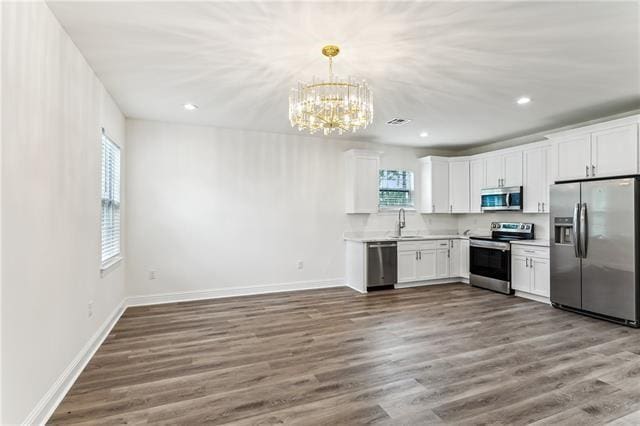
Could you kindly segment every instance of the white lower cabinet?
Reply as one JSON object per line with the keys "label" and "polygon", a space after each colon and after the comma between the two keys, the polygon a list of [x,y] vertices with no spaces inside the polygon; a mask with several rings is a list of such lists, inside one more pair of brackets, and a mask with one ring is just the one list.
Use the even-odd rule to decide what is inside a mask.
{"label": "white lower cabinet", "polygon": [[439,248],[436,252],[436,278],[441,279],[449,277],[449,248]]}
{"label": "white lower cabinet", "polygon": [[512,251],[512,273],[511,277],[512,287],[515,290],[549,298],[550,292],[550,277],[549,248],[545,247],[515,246],[514,244]]}
{"label": "white lower cabinet", "polygon": [[[403,283],[460,277],[468,277],[468,240],[452,239],[448,240],[435,240],[415,242],[398,242],[398,283]],[[463,245],[466,246],[463,253]]]}
{"label": "white lower cabinet", "polygon": [[520,291],[530,292],[531,285],[530,280],[531,273],[528,266],[528,259],[524,256],[512,255],[512,273],[511,284],[513,289]]}
{"label": "white lower cabinet", "polygon": [[417,280],[419,281],[428,280],[436,278],[437,273],[436,256],[436,250],[432,249],[423,249],[418,252],[417,273]]}
{"label": "white lower cabinet", "polygon": [[530,259],[531,264],[530,268],[532,269],[531,289],[531,293],[542,296],[549,297],[550,293],[550,266],[549,259],[535,258]]}
{"label": "white lower cabinet", "polygon": [[398,249],[397,277],[399,283],[416,281],[417,277],[417,268],[418,252],[414,250],[402,251]]}
{"label": "white lower cabinet", "polygon": [[464,278],[469,278],[469,257],[470,253],[469,244],[469,240],[460,240],[460,276]]}
{"label": "white lower cabinet", "polygon": [[461,241],[458,239],[450,239],[449,242],[450,251],[449,252],[449,276],[454,277],[458,277],[462,276],[461,273]]}

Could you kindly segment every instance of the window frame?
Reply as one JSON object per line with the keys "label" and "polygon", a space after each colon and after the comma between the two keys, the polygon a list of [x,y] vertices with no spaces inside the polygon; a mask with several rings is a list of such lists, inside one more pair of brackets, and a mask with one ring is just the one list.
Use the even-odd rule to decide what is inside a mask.
{"label": "window frame", "polygon": [[[122,216],[122,152],[121,148],[106,132],[104,127],[101,132],[101,160],[100,197],[100,248],[101,272],[103,273],[120,262],[122,259],[122,224],[121,220]],[[105,229],[104,224],[105,202],[114,204],[113,210],[117,213],[118,218],[117,233],[117,251],[104,259],[104,241]],[[117,181],[112,183],[109,192],[110,196],[105,199],[106,175],[103,171],[107,168],[107,149],[106,144],[111,144],[113,152],[117,152]]]}
{"label": "window frame", "polygon": [[[407,211],[417,211],[416,205],[415,174],[414,170],[397,168],[396,169],[386,168],[384,169],[380,168],[378,174],[378,212],[388,212],[397,211],[401,209],[401,208]],[[410,194],[411,205],[382,205],[381,202],[380,192],[386,189],[381,188],[382,172],[389,172],[389,171],[409,173],[411,177],[411,188],[407,191],[402,191]]]}

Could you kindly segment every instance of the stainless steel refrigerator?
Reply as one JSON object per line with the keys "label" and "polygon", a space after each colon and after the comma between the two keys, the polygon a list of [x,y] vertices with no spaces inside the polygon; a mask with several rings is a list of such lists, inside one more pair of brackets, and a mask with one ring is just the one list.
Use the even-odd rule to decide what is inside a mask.
{"label": "stainless steel refrigerator", "polygon": [[640,184],[639,177],[576,182],[552,185],[550,191],[550,208],[551,242],[550,251],[551,283],[550,298],[554,306],[599,317],[637,327],[639,323],[639,302],[638,258],[639,239],[638,234],[639,194]]}

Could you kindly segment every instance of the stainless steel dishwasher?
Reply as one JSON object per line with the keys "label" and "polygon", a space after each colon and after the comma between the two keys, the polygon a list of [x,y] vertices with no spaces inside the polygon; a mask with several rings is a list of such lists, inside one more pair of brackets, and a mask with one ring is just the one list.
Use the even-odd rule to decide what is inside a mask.
{"label": "stainless steel dishwasher", "polygon": [[392,288],[397,282],[397,242],[369,242],[367,245],[367,256],[366,279],[367,289],[373,289]]}

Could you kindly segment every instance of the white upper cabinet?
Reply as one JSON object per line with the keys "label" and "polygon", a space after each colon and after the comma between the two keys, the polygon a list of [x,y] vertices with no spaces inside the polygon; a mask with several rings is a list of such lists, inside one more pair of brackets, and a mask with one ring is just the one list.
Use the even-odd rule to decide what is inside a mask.
{"label": "white upper cabinet", "polygon": [[469,161],[467,160],[452,160],[449,163],[449,211],[452,213],[468,213],[470,208],[470,174]]}
{"label": "white upper cabinet", "polygon": [[485,162],[485,174],[486,172],[485,186],[490,188],[502,186],[503,172],[503,157],[498,155],[488,157],[484,160]]}
{"label": "white upper cabinet", "polygon": [[640,116],[637,115],[558,133],[546,136],[554,142],[554,157],[555,162],[553,180],[560,181],[619,176],[639,173],[638,156],[638,123]]}
{"label": "white upper cabinet", "polygon": [[549,186],[552,182],[549,171],[551,164],[551,148],[547,146],[526,149],[523,154],[523,164],[524,162],[523,175],[524,194],[523,212],[528,213],[541,213],[548,212]]}
{"label": "white upper cabinet", "polygon": [[556,144],[557,170],[556,177],[559,180],[568,180],[589,178],[589,173],[591,152],[590,143],[590,134],[558,140]]}
{"label": "white upper cabinet", "polygon": [[523,171],[522,156],[522,151],[510,153],[503,156],[504,165],[503,186],[507,187],[516,186],[522,186],[523,182],[522,175]]}
{"label": "white upper cabinet", "polygon": [[633,124],[595,132],[591,134],[591,152],[592,162],[591,177],[604,177],[617,175],[634,174],[638,173],[638,144],[637,125]]}
{"label": "white upper cabinet", "polygon": [[421,177],[421,204],[420,211],[423,213],[446,213],[450,212],[449,194],[449,158],[430,156],[421,159],[422,164]]}
{"label": "white upper cabinet", "polygon": [[379,153],[371,151],[353,149],[345,152],[345,167],[346,189],[345,209],[347,213],[374,213],[378,212],[379,175]]}
{"label": "white upper cabinet", "polygon": [[481,213],[481,190],[486,186],[485,181],[485,161],[482,159],[474,159],[469,162],[470,186],[470,201],[469,212],[474,213]]}
{"label": "white upper cabinet", "polygon": [[517,151],[504,154],[491,155],[485,158],[485,165],[486,187],[497,187],[522,186],[522,151]]}

